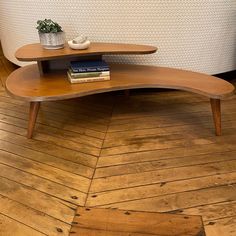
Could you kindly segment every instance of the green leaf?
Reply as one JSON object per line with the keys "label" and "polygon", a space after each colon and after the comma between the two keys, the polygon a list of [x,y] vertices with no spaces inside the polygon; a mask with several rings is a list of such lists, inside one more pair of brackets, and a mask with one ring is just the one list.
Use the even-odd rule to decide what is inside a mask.
{"label": "green leaf", "polygon": [[62,28],[58,23],[53,21],[50,19],[46,19],[42,20],[38,20],[37,23],[38,26],[35,28],[39,31],[37,32],[46,33],[51,33],[62,32]]}

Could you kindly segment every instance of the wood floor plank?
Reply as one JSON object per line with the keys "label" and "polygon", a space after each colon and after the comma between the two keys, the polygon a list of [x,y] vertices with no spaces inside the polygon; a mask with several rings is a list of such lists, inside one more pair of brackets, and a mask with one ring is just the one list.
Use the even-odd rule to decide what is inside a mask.
{"label": "wood floor plank", "polygon": [[197,215],[201,215],[203,216],[203,220],[206,222],[217,220],[217,219],[228,218],[236,216],[236,201],[231,201],[229,202],[225,202],[216,204],[212,204],[208,205],[200,206],[192,208],[184,209],[180,212],[184,214]]}
{"label": "wood floor plank", "polygon": [[3,140],[0,140],[0,150],[1,150],[15,154],[25,158],[40,162],[63,170],[83,176],[91,179],[94,171],[93,168],[87,166],[81,165],[75,162],[73,162],[50,155],[29,149],[25,147],[19,146],[20,145],[10,143]]}
{"label": "wood floor plank", "polygon": [[[59,101],[53,102],[47,101],[44,105],[50,106],[57,107],[61,110],[65,111],[69,111],[74,110],[72,111],[80,112],[83,114],[88,114],[92,117],[97,117],[109,120],[109,119],[111,112],[109,108],[113,106],[113,100],[114,100],[113,96],[107,95],[108,98],[106,100],[106,95],[95,94],[88,97],[82,97],[69,100]],[[101,104],[107,104],[107,106],[104,110],[104,107],[101,107]],[[95,103],[98,101],[100,103]]]}
{"label": "wood floor plank", "polygon": [[[47,117],[47,119],[51,119],[57,121],[58,121],[63,118],[64,119],[81,120],[85,121],[90,124],[90,123],[101,124],[106,124],[106,126],[109,122],[109,120],[103,118],[91,117],[91,114],[87,115],[82,114],[73,110],[73,109],[67,111],[63,111],[63,113],[59,106],[58,108],[51,106],[49,107],[42,104],[41,111],[42,114],[43,112],[43,116],[41,119],[43,122],[43,117]],[[3,109],[9,110],[20,113],[23,113],[25,117],[29,107],[28,103],[24,102],[24,104],[22,101],[21,107],[17,106],[18,105],[11,102],[13,101],[9,99],[9,97],[2,92],[0,90],[0,107]],[[46,118],[44,121],[46,122]]]}
{"label": "wood floor plank", "polygon": [[0,213],[1,213],[23,224],[43,233],[47,235],[54,236],[68,236],[70,228],[70,225],[63,222],[34,209],[28,207],[24,205],[12,200],[0,195]]}
{"label": "wood floor plank", "polygon": [[50,135],[42,133],[37,133],[34,135],[34,139],[36,140],[45,142],[51,144],[57,145],[61,147],[63,147],[74,150],[75,151],[95,156],[99,156],[100,152],[100,148],[94,147],[90,145],[86,145],[76,142],[66,139],[63,137],[57,137]]}
{"label": "wood floor plank", "polygon": [[[191,128],[189,125],[187,128],[183,126],[179,127],[177,126],[173,127],[169,128],[171,127],[165,128],[159,128],[140,130],[135,130],[134,133],[127,131],[131,134],[129,135],[125,130],[124,132],[110,133],[111,134],[117,134],[110,138],[108,134],[104,142],[103,148],[108,148],[131,145],[136,143],[145,142],[145,143],[159,140],[163,142],[173,140],[179,139],[183,139],[203,137],[208,137],[212,135],[212,130],[213,132],[212,126],[208,128],[204,127],[204,134],[199,132],[199,127],[193,126],[192,127],[192,133],[190,133],[186,130]],[[227,131],[227,135],[230,131],[231,133],[234,131],[228,130],[227,129],[227,127],[224,127],[224,135],[226,131]],[[171,129],[172,131],[168,132]],[[141,132],[136,132],[139,131]]]}
{"label": "wood floor plank", "polygon": [[156,197],[119,203],[110,204],[105,206],[106,207],[116,208],[126,210],[150,211],[159,212],[167,212],[179,210],[186,208],[194,207],[202,205],[211,204],[215,204],[220,202],[229,201],[236,201],[236,184],[231,184],[233,185],[228,185],[213,187],[197,190],[179,193]]}
{"label": "wood floor plank", "polygon": [[[73,231],[73,235],[78,236],[76,235],[85,236],[105,236],[103,235],[110,236],[166,236],[166,234],[150,234],[136,233],[136,232],[131,234],[130,232],[116,232],[112,231],[98,230],[97,229],[92,231],[92,230],[84,228],[80,229],[77,231],[80,233],[76,234],[77,232]],[[199,235],[199,232],[197,236],[202,236],[200,235],[206,236],[201,231]],[[188,236],[192,236],[192,234],[185,234],[187,233],[181,235]],[[167,235],[170,236],[170,234]]]}
{"label": "wood floor plank", "polygon": [[[45,123],[39,123],[42,121],[38,120],[37,121],[37,126],[38,128],[37,133],[40,132],[45,133],[49,135],[67,139],[76,142],[80,144],[85,144],[99,148],[100,148],[102,144],[102,140],[98,138],[96,138],[89,136],[70,131],[65,130],[47,125],[46,126],[47,121],[43,122]],[[0,114],[22,119],[24,115],[25,117],[26,112],[22,112],[22,114],[19,112],[16,113],[15,111],[11,110],[8,108],[1,108],[1,103],[0,105]],[[20,127],[25,130],[22,132],[26,132],[26,126],[24,125]],[[15,126],[19,123],[14,123]],[[28,120],[28,115],[27,117],[27,122]],[[41,115],[38,116],[41,117]],[[4,121],[3,118],[2,121]],[[61,126],[62,128],[62,123]]]}
{"label": "wood floor plank", "polygon": [[[213,124],[211,121],[203,123],[205,124],[201,124],[201,128],[200,130],[199,125],[189,124],[178,125],[174,126],[174,125],[166,127],[162,127],[145,129],[129,131],[125,131],[109,133],[106,136],[103,147],[109,147],[125,145],[136,142],[141,141],[146,141],[150,139],[163,139],[171,137],[177,139],[182,139],[195,138],[199,137],[204,138],[211,137],[214,131]],[[236,127],[236,120],[230,120],[232,121],[221,122],[224,130],[224,135],[230,135],[235,133]]]}
{"label": "wood floor plank", "polygon": [[206,222],[205,225],[205,229],[207,236],[220,236],[224,235],[231,236],[235,236],[236,234],[236,226],[235,228],[236,222],[236,216],[232,217],[217,220],[213,222]]}
{"label": "wood floor plank", "polygon": [[[140,95],[140,99],[144,101],[140,104],[134,102],[130,103],[123,102],[123,108],[118,108],[119,104],[115,106],[115,109],[111,121],[111,125],[128,124],[127,120],[134,122],[142,120],[150,119],[155,120],[155,118],[161,117],[162,118],[170,116],[171,117],[181,117],[185,118],[189,116],[208,115],[210,114],[209,100],[207,99],[203,102],[199,101],[195,102],[189,102],[185,99],[192,99],[188,98],[183,99],[181,103],[172,103],[168,102],[164,105],[158,104],[152,101],[150,104],[144,100],[142,95]],[[223,114],[230,114],[229,112],[234,110],[235,101],[236,96],[230,99],[230,102],[226,101],[222,101],[222,108]],[[168,97],[166,94],[165,99],[159,98],[159,94],[155,94],[156,98],[157,99],[164,102],[168,101]],[[150,97],[151,101],[155,99],[155,97]]]}
{"label": "wood floor plank", "polygon": [[14,235],[21,236],[44,236],[47,234],[44,234],[29,227],[10,218],[4,215],[0,214],[0,226],[1,224],[0,231],[0,235],[3,236],[10,236]]}
{"label": "wood floor plank", "polygon": [[112,132],[117,132],[130,130],[134,130],[147,129],[159,127],[165,127],[170,126],[174,123],[176,125],[191,124],[200,124],[202,123],[211,121],[211,115],[209,111],[209,114],[205,116],[201,115],[201,116],[197,114],[196,116],[190,115],[188,117],[186,113],[185,116],[179,117],[167,116],[162,118],[161,116],[157,117],[153,118],[153,117],[141,119],[140,121],[135,122],[130,122],[126,124],[120,125],[121,124],[111,126],[111,128],[109,128],[109,133]]}
{"label": "wood floor plank", "polygon": [[77,127],[77,129],[81,128],[81,131],[84,130],[88,129],[92,131],[90,132],[94,131],[94,133],[105,132],[107,127],[106,124],[92,122],[85,119],[80,119],[76,117],[73,118],[73,116],[62,116],[64,115],[59,116],[58,114],[54,115],[55,114],[48,114],[42,107],[41,113],[39,113],[39,117],[38,121],[41,123],[46,123],[49,125],[57,127],[62,125],[73,126]]}
{"label": "wood floor plank", "polygon": [[[66,140],[62,137],[56,137],[52,136],[42,133],[36,133],[36,135],[34,137],[35,140],[47,142],[48,143],[57,144],[63,147],[71,148],[72,150],[74,149],[81,152],[89,155],[93,155],[98,156],[99,152],[100,152],[100,148],[97,148],[93,146],[90,146],[68,140]],[[27,124],[28,121],[27,121],[12,117],[0,114],[0,121],[5,122],[6,122],[13,125],[14,124],[20,127],[26,128]]]}
{"label": "wood floor plank", "polygon": [[159,150],[150,150],[142,152],[138,152],[106,156],[100,156],[99,161],[97,167],[103,167],[115,165],[127,164],[136,163],[140,163],[150,161],[155,161],[167,159],[171,159],[185,157],[190,156],[194,156],[203,155],[208,155],[221,152],[226,152],[236,150],[234,139],[228,142],[224,142],[219,146],[219,142],[205,145],[197,145],[181,147]]}
{"label": "wood floor plank", "polygon": [[[191,140],[181,139],[177,139],[171,140],[171,138],[169,139],[165,139],[159,138],[161,139],[154,139],[142,142],[142,141],[137,142],[133,142],[128,145],[118,146],[106,148],[103,148],[101,152],[101,156],[124,154],[134,152],[139,152],[151,150],[167,149],[171,148],[180,147],[185,147],[186,145],[203,144],[210,144],[214,142],[210,139],[199,139]],[[192,141],[191,143],[189,142]]]}
{"label": "wood floor plank", "polygon": [[216,153],[212,154],[193,156],[187,156],[179,158],[155,161],[139,163],[131,164],[118,165],[114,166],[97,168],[95,173],[94,178],[100,178],[105,177],[122,175],[129,174],[145,172],[161,169],[165,169],[179,167],[195,165],[207,163],[212,163],[224,161],[232,160],[236,159],[236,151],[230,151],[228,152]]}
{"label": "wood floor plank", "polygon": [[109,236],[148,236],[152,235],[161,236],[205,236],[201,217],[197,216],[193,216],[166,214],[150,212],[120,211],[122,210],[107,209],[83,208],[79,207],[77,210],[74,220],[79,225],[73,224],[73,225],[71,230],[75,236],[83,235],[86,236],[104,235]]}
{"label": "wood floor plank", "polygon": [[[66,104],[64,104],[60,101],[56,102],[54,101],[48,102],[44,102],[43,105],[43,110],[48,111],[53,113],[62,114],[62,117],[67,114],[72,116],[79,114],[83,116],[89,116],[88,120],[92,120],[95,124],[96,122],[97,121],[101,121],[103,118],[103,124],[105,120],[106,121],[109,122],[110,113],[111,113],[110,109],[108,108],[106,112],[108,114],[105,114],[101,112],[96,111],[96,104],[92,104],[94,105],[89,107],[84,104],[79,102],[75,105],[76,104],[72,105],[73,101],[76,101],[76,99],[72,99],[74,100],[66,100]],[[0,92],[0,94],[1,100],[5,102],[9,102],[9,103],[22,105],[24,107],[28,107],[28,103],[24,101],[13,99],[4,91]],[[95,119],[90,119],[93,117]]]}
{"label": "wood floor plank", "polygon": [[[159,92],[161,91],[153,92],[148,92],[146,95],[142,92],[138,94],[132,94],[132,96],[130,96],[129,100],[124,100],[116,105],[116,108],[114,112],[114,119],[118,120],[118,119],[117,115],[122,114],[121,119],[130,111],[134,112],[146,112],[152,109],[152,110],[156,110],[160,107],[161,108],[169,106],[172,108],[174,105],[183,107],[182,106],[190,104],[195,104],[197,107],[199,103],[205,103],[209,102],[207,98],[203,96],[191,93],[187,93],[183,91],[175,91],[171,90],[173,91],[167,91]],[[129,107],[130,109],[127,108]]]}
{"label": "wood floor plank", "polygon": [[55,182],[75,189],[81,191],[85,193],[87,193],[90,184],[90,180],[87,178],[67,172],[56,168],[51,166],[46,165],[27,159],[22,158],[22,157],[0,150],[0,163],[13,167],[17,168],[23,171],[46,178]]}
{"label": "wood floor plank", "polygon": [[208,145],[214,143],[221,143],[219,142],[227,143],[228,139],[231,143],[234,142],[235,144],[236,136],[235,138],[236,134],[231,134],[233,135],[219,136],[213,136],[205,138],[200,138],[202,137],[183,139],[185,138],[172,140],[166,139],[160,139],[148,141],[146,142],[142,140],[138,142],[131,143],[130,145],[119,146],[115,147],[107,148],[102,149],[101,155],[103,156],[110,155],[114,155],[133,152],[144,151],[159,149],[169,149],[171,148],[191,146],[198,145]]}
{"label": "wood floor plank", "polygon": [[[145,128],[139,128],[139,123],[133,125],[137,126],[132,129],[127,129],[110,132],[107,134],[107,138],[111,140],[111,141],[116,138],[129,138],[142,136],[147,135],[153,135],[157,134],[162,135],[167,134],[181,134],[181,130],[185,131],[183,132],[187,134],[189,133],[187,132],[193,129],[193,134],[197,135],[205,135],[209,134],[209,131],[212,130],[214,123],[213,125],[212,120],[210,116],[209,118],[203,121],[199,120],[195,122],[192,119],[192,122],[190,122],[176,123],[173,118],[172,123],[160,123],[157,125],[151,125],[150,123],[150,126]],[[235,116],[232,115],[233,111],[230,111],[231,115],[222,117],[222,124],[224,128],[228,128],[231,123],[235,128]],[[202,133],[198,130],[201,126],[201,129]],[[145,120],[141,122],[149,122],[144,119]],[[133,120],[129,122],[133,123]],[[190,131],[189,134],[191,134]]]}
{"label": "wood floor plank", "polygon": [[107,131],[106,130],[107,125],[106,122],[96,122],[96,119],[88,118],[82,118],[82,119],[78,116],[72,116],[74,115],[67,116],[69,115],[62,114],[59,116],[58,114],[50,113],[47,110],[46,112],[43,106],[41,113],[43,113],[41,118],[39,114],[39,119],[38,121],[42,122],[46,122],[53,125],[54,123],[57,124],[57,122],[65,124],[73,125],[74,126],[81,127],[97,131],[103,132]]}
{"label": "wood floor plank", "polygon": [[[99,111],[106,114],[109,118],[110,113],[109,109],[114,103],[116,101],[115,96],[113,96],[116,92],[111,92],[111,93],[97,94],[89,95],[91,96],[80,97],[73,99],[66,100],[56,101],[57,103],[69,106],[74,109],[76,104],[77,106],[78,102],[80,102],[82,107],[86,110],[88,110],[88,108],[91,108],[92,111]],[[112,96],[110,96],[111,94],[112,94]]]}
{"label": "wood floor plank", "polygon": [[42,177],[23,171],[19,169],[2,164],[0,164],[0,176],[4,177],[26,186],[56,197],[59,199],[63,200],[66,202],[70,202],[77,205],[82,205],[82,207],[85,203],[86,198],[86,194],[79,191],[66,186],[47,179],[42,176]]}
{"label": "wood floor plank", "polygon": [[[160,196],[177,193],[196,190],[204,188],[207,188],[215,186],[228,185],[232,184],[236,182],[236,172],[220,174],[195,178],[184,180],[175,180],[171,182],[165,181],[158,183],[154,184],[150,184],[134,187],[122,189],[119,189],[108,191],[96,193],[90,193],[87,200],[86,205],[89,206],[98,206],[135,200],[140,200],[148,198]],[[186,211],[186,215],[191,212]],[[202,215],[200,214],[194,214],[197,215]]]}
{"label": "wood floor plank", "polygon": [[[76,132],[80,134],[82,134],[93,137],[103,139],[105,134],[104,132],[91,129],[87,128],[90,126],[86,125],[88,126],[85,125],[81,127],[79,122],[75,122],[77,121],[75,120],[71,123],[63,122],[65,123],[60,122],[56,120],[50,120],[52,119],[47,120],[44,118],[43,105],[42,108],[40,110],[39,115],[45,124],[46,125],[51,126],[57,128],[62,128],[69,131]],[[22,120],[22,121],[19,120],[15,119],[14,123],[15,123],[22,126],[25,127],[27,127],[26,126],[26,120]],[[6,99],[9,103],[10,100],[11,102],[13,101],[9,98],[2,98],[1,96],[1,100],[5,101]],[[18,105],[22,105],[22,101],[21,103],[17,102],[14,101],[14,104]],[[25,124],[24,126],[23,126],[24,122]],[[9,114],[11,114],[10,112]],[[20,123],[22,122],[22,124]]]}
{"label": "wood floor plank", "polygon": [[[210,111],[208,112],[188,113],[184,113],[168,115],[162,115],[137,118],[131,121],[130,123],[130,120],[123,120],[119,122],[111,123],[110,125],[109,132],[115,132],[127,130],[144,129],[154,127],[158,127],[162,126],[164,127],[171,124],[180,125],[184,123],[189,124],[190,122],[195,124],[204,122],[205,121],[211,121],[211,113]],[[222,113],[224,114],[222,118],[225,120],[228,120],[232,118],[235,112],[232,108],[232,113]]]}
{"label": "wood floor plank", "polygon": [[58,138],[63,138],[64,140],[68,140],[73,142],[77,144],[78,143],[82,144],[85,146],[90,146],[98,148],[101,148],[103,141],[102,139],[90,136],[85,135],[68,130],[64,130],[59,128],[56,128],[51,126],[39,124],[37,124],[37,131],[34,135],[36,136],[33,137],[37,137],[36,135],[42,133]]}
{"label": "wood floor plank", "polygon": [[60,200],[56,198],[41,192],[28,187],[22,185],[13,181],[11,181],[5,178],[0,177],[0,195],[6,197],[24,205],[44,213],[57,219],[70,224],[73,219],[76,207],[69,203],[65,204]]}
{"label": "wood floor plank", "polygon": [[[168,105],[164,104],[165,105],[159,105],[152,101],[150,102],[143,101],[142,95],[138,98],[142,101],[140,102],[131,101],[130,103],[123,102],[123,106],[124,107],[120,108],[116,106],[113,113],[112,120],[119,122],[119,121],[124,120],[129,120],[133,121],[137,118],[144,117],[154,116],[156,117],[164,115],[164,116],[168,115],[171,116],[177,114],[185,114],[187,115],[192,113],[205,112],[210,112],[209,107],[209,101],[200,102],[192,103],[194,102],[187,103],[187,99],[183,99],[181,103],[175,104],[168,103]],[[233,105],[235,97],[230,99],[233,101],[229,103],[222,101],[222,108],[224,111],[228,108],[233,108]],[[168,97],[167,94],[165,98],[159,98],[159,93],[156,94],[156,99],[163,100],[165,101]]]}
{"label": "wood floor plank", "polygon": [[152,183],[159,183],[169,181],[177,180],[181,180],[193,178],[210,175],[219,174],[236,171],[236,160],[228,161],[220,162],[216,163],[202,164],[191,166],[183,167],[168,169],[152,171],[135,174],[131,174],[119,176],[113,176],[104,178],[94,179],[91,186],[90,192],[94,193],[111,190],[125,188],[133,187],[141,185],[144,185]]}
{"label": "wood floor plank", "polygon": [[79,163],[87,166],[94,167],[95,164],[96,166],[97,158],[95,156],[75,151],[75,150],[70,149],[66,148],[56,145],[41,141],[32,139],[28,139],[19,135],[16,135],[9,132],[6,132],[2,130],[0,130],[0,139],[6,141],[17,144],[30,149],[51,155],[71,161]]}
{"label": "wood floor plank", "polygon": [[[201,120],[205,122],[211,122],[211,112],[208,103],[205,109],[202,104],[198,104],[198,109],[195,108],[194,104],[189,105],[189,107],[182,111],[178,109],[171,109],[167,107],[163,107],[162,111],[158,110],[159,111],[151,111],[147,114],[142,115],[142,114],[138,115],[133,118],[124,118],[116,119],[112,115],[111,122],[112,126],[115,125],[120,130],[116,132],[122,132],[122,130],[118,127],[120,124],[121,128],[124,125],[128,126],[130,123],[137,126],[142,124],[140,122],[145,123],[149,121],[154,125],[146,128],[160,127],[156,123],[161,121],[162,127],[168,127],[172,125],[177,125],[179,126],[178,122],[182,120],[182,119],[186,119],[185,124],[191,125],[192,124],[197,124]],[[234,119],[235,116],[230,113],[236,113],[234,108],[236,104],[231,101],[225,104],[222,100],[222,116],[223,120]],[[189,118],[193,118],[193,123],[189,122]],[[128,131],[128,129],[124,129],[124,131]],[[111,131],[108,135],[112,135]],[[200,120],[195,119],[199,118]]]}
{"label": "wood floor plank", "polygon": [[[72,124],[68,124],[66,123],[64,124],[63,125],[63,129],[66,130],[73,132],[76,132],[80,134],[84,134],[88,136],[90,136],[96,138],[103,139],[105,137],[105,133],[104,132],[88,129],[84,127],[80,127],[76,125],[73,125],[76,123]],[[55,123],[53,123],[53,127],[60,128],[61,126],[61,122],[59,125],[55,125]],[[49,124],[48,122],[47,125]]]}

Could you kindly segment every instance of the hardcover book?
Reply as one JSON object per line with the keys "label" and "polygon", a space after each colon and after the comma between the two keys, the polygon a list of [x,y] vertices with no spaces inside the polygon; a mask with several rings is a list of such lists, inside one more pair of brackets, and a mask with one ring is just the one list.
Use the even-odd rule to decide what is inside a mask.
{"label": "hardcover book", "polygon": [[77,72],[94,72],[105,71],[109,71],[109,66],[104,60],[100,60],[98,61],[72,61],[70,64],[72,72],[76,73]]}
{"label": "hardcover book", "polygon": [[68,75],[68,80],[72,83],[83,83],[92,82],[105,81],[110,80],[110,76],[109,75],[107,76],[90,77],[82,78],[75,78],[71,76],[69,72],[67,73]]}
{"label": "hardcover book", "polygon": [[106,71],[90,72],[79,72],[75,73],[70,69],[69,68],[69,73],[71,76],[71,77],[75,78],[79,78],[94,77],[104,76],[108,76],[110,75],[110,71]]}

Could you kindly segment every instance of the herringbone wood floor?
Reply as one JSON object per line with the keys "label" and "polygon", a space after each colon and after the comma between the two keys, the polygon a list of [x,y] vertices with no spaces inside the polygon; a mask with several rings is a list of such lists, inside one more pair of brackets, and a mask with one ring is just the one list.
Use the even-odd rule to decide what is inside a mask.
{"label": "herringbone wood floor", "polygon": [[[0,91],[0,235],[30,235],[68,235],[74,215],[76,207],[80,205],[118,208],[122,209],[203,215],[207,236],[236,236],[236,98],[223,102],[223,136],[219,137],[214,136],[214,129],[208,100],[200,96],[181,91],[133,92],[129,99],[118,93],[110,93],[59,102],[45,102],[40,112],[35,135],[32,140],[25,139],[28,115],[28,103],[10,98],[1,86]],[[15,67],[0,54],[0,77],[3,84],[7,76]]]}

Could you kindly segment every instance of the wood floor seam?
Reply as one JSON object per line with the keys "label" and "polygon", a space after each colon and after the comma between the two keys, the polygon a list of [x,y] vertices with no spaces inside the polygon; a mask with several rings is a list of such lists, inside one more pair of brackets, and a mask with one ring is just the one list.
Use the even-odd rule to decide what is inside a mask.
{"label": "wood floor seam", "polygon": [[[86,206],[89,193],[93,182],[94,176],[96,172],[96,169],[99,161],[100,155],[101,157],[102,147],[103,146],[106,136],[107,132],[109,128],[110,123],[110,121],[107,125],[107,128],[106,133],[103,140],[100,150],[99,156],[97,160],[96,164],[94,168],[94,172],[92,178],[91,177],[91,181],[88,191],[87,196],[85,202],[85,206]],[[113,102],[113,104],[110,116],[110,120],[111,122],[112,116],[114,109],[115,104]]]}

